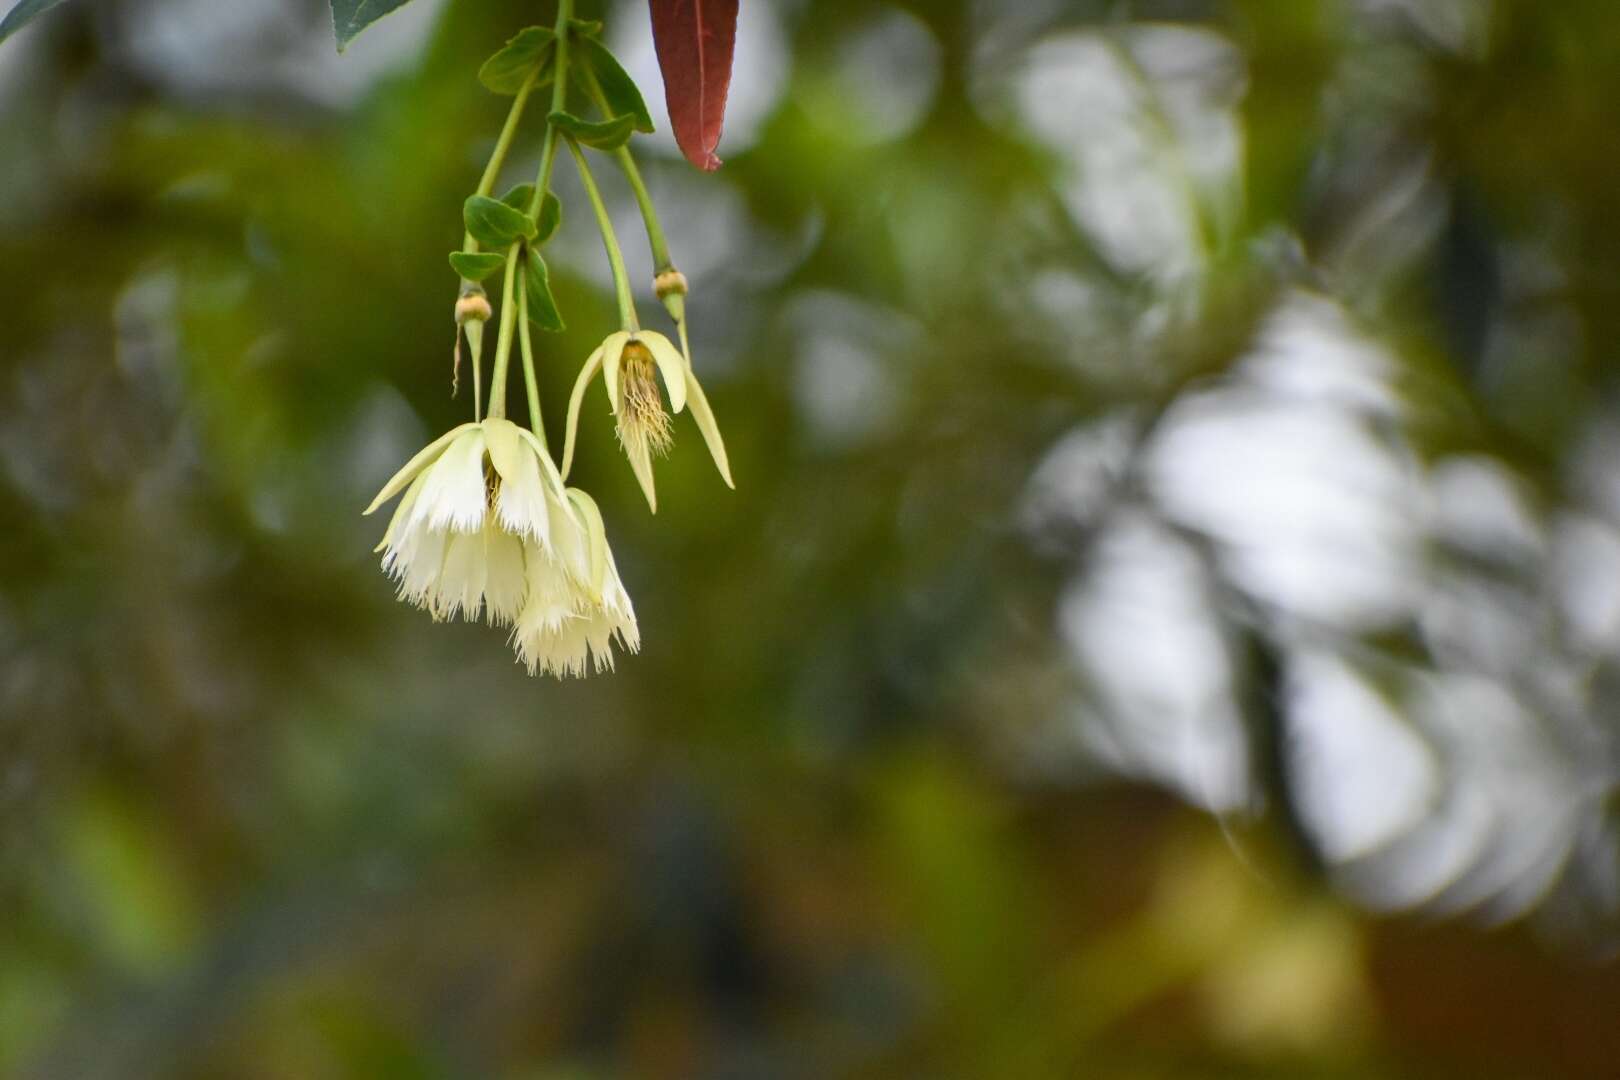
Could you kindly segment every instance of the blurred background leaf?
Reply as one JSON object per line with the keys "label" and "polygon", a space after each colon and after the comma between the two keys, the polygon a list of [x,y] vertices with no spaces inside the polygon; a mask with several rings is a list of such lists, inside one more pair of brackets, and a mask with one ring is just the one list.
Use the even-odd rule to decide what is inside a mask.
{"label": "blurred background leaf", "polygon": [[339,53],[343,51],[360,32],[384,16],[404,6],[409,0],[330,0],[331,10]]}
{"label": "blurred background leaf", "polygon": [[11,36],[32,20],[58,4],[62,0],[17,0],[0,19],[0,42]]}

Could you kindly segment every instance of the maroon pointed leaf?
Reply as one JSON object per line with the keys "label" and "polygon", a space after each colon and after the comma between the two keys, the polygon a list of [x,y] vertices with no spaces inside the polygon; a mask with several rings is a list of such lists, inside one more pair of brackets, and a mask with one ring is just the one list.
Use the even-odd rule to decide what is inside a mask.
{"label": "maroon pointed leaf", "polygon": [[668,109],[677,142],[688,159],[701,170],[714,171],[722,163],[715,153],[721,134],[734,50],[739,0],[649,0],[655,45],[665,85]]}

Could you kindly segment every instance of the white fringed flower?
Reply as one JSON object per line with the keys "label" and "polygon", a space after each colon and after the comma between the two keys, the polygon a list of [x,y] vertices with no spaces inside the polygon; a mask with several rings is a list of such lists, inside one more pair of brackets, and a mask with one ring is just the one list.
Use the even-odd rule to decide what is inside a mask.
{"label": "white fringed flower", "polygon": [[403,489],[404,493],[378,550],[383,552],[383,568],[399,581],[401,598],[428,610],[436,619],[486,617],[491,624],[508,625],[516,618],[526,596],[526,564],[553,558],[552,511],[567,500],[559,474],[533,435],[505,419],[488,419],[459,426],[422,450],[386,484],[366,512],[371,513]]}
{"label": "white fringed flower", "polygon": [[515,624],[512,639],[519,657],[532,675],[542,671],[559,677],[612,669],[614,641],[632,653],[640,649],[639,631],[631,601],[620,580],[598,508],[585,491],[567,489],[569,519],[574,528],[558,528],[557,558],[544,563],[531,562],[527,576],[528,596]]}
{"label": "white fringed flower", "polygon": [[600,370],[606,388],[620,441],[653,513],[657,507],[651,456],[667,452],[673,441],[670,418],[657,382],[661,376],[669,401],[669,411],[679,415],[688,405],[723,480],[734,488],[725,447],[712,411],[687,357],[662,334],[640,330],[614,332],[590,355],[575,383],[568,408],[562,471],[565,478],[571,469],[580,411],[586,389]]}
{"label": "white fringed flower", "polygon": [[619,579],[597,506],[584,492],[566,488],[548,454],[533,434],[504,419],[488,419],[455,428],[422,450],[383,487],[366,514],[404,491],[380,546],[383,568],[399,582],[399,596],[441,619],[485,617],[493,625],[513,625],[513,644],[531,674],[579,675],[612,667],[612,640],[635,652],[640,637],[630,601]]}

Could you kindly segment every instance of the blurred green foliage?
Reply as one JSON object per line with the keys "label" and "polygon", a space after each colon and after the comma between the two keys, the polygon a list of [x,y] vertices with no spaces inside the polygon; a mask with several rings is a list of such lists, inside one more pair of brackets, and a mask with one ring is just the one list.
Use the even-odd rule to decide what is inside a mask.
{"label": "blurred green foliage", "polygon": [[[343,68],[298,66],[331,41],[323,3],[255,4],[177,29],[137,2],[68,5],[0,51],[0,1071],[39,1077],[1452,1077],[1611,1077],[1620,1055],[1620,972],[1592,956],[1611,925],[1595,812],[1551,883],[1509,914],[1580,906],[1558,948],[1525,928],[1372,916],[1348,900],[1299,807],[1281,704],[1297,651],[1324,638],[1390,700],[1455,662],[1437,631],[1403,622],[1348,629],[1270,621],[1238,580],[1209,571],[1254,787],[1214,818],[1064,733],[1110,707],[1057,627],[1067,583],[1101,564],[1095,520],[1052,531],[1027,520],[1032,478],[1076,425],[1124,420],[1145,446],[1181,403],[1232,381],[1289,296],[1322,298],[1400,359],[1389,381],[1404,411],[1371,427],[1419,469],[1467,453],[1496,461],[1549,522],[1585,496],[1572,480],[1612,422],[1620,319],[1620,163],[1609,114],[1620,99],[1620,10],[1607,0],[1496,4],[1249,0],[759,4],[742,38],[726,168],[702,177],[658,143],[646,169],[692,287],[694,355],[727,437],[739,490],[722,488],[691,429],[660,471],[661,513],[650,518],[604,422],[586,427],[576,478],[599,497],[646,642],[614,675],[569,684],[527,679],[488,627],[438,624],[398,603],[370,553],[381,527],[358,512],[408,452],[469,414],[449,393],[454,279],[443,257],[507,104],[478,85],[477,66],[536,13],[533,2],[449,0],[429,28],[402,11],[359,40],[340,63],[395,48],[398,63],[343,90]],[[1186,267],[1108,244],[1163,228],[1150,204],[1084,216],[1086,169],[1041,127],[1039,50],[1070,40],[1094,45],[1137,80],[1125,103],[1095,98],[1087,117],[1128,106],[1177,172],[1194,224]],[[587,213],[570,188],[550,282],[569,328],[542,343],[542,405],[555,431],[577,367],[614,319]],[[1613,658],[1597,646],[1575,681],[1593,737],[1570,754],[1593,768],[1566,785],[1613,816]],[[1181,135],[1224,119],[1237,131],[1239,167],[1210,183]],[[1472,555],[1458,571],[1483,589],[1543,585],[1542,568]],[[581,5],[623,42],[645,37],[639,6]],[[1153,93],[1186,77],[1212,111],[1181,117]],[[634,274],[651,284],[627,192],[613,185]],[[1141,510],[1148,482],[1125,465],[1113,498]],[[1185,527],[1176,542],[1219,566],[1220,539]],[[1132,43],[1170,40],[1167,76]],[[532,167],[533,135],[514,151],[514,176]],[[744,124],[750,91],[775,95]]]}

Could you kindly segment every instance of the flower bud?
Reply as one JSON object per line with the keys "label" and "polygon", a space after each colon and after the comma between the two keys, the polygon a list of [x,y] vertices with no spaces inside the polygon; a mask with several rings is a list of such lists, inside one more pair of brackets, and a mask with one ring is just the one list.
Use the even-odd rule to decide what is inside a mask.
{"label": "flower bud", "polygon": [[458,325],[474,322],[483,323],[492,317],[492,308],[483,292],[480,290],[462,295],[455,304],[455,320]]}
{"label": "flower bud", "polygon": [[688,282],[684,275],[677,269],[672,267],[657,274],[655,278],[655,291],[658,298],[662,301],[671,295],[678,295],[685,296],[688,292]]}
{"label": "flower bud", "polygon": [[678,270],[672,267],[655,275],[655,293],[676,324],[683,323],[685,316],[685,306],[684,301],[688,291],[687,278]]}

